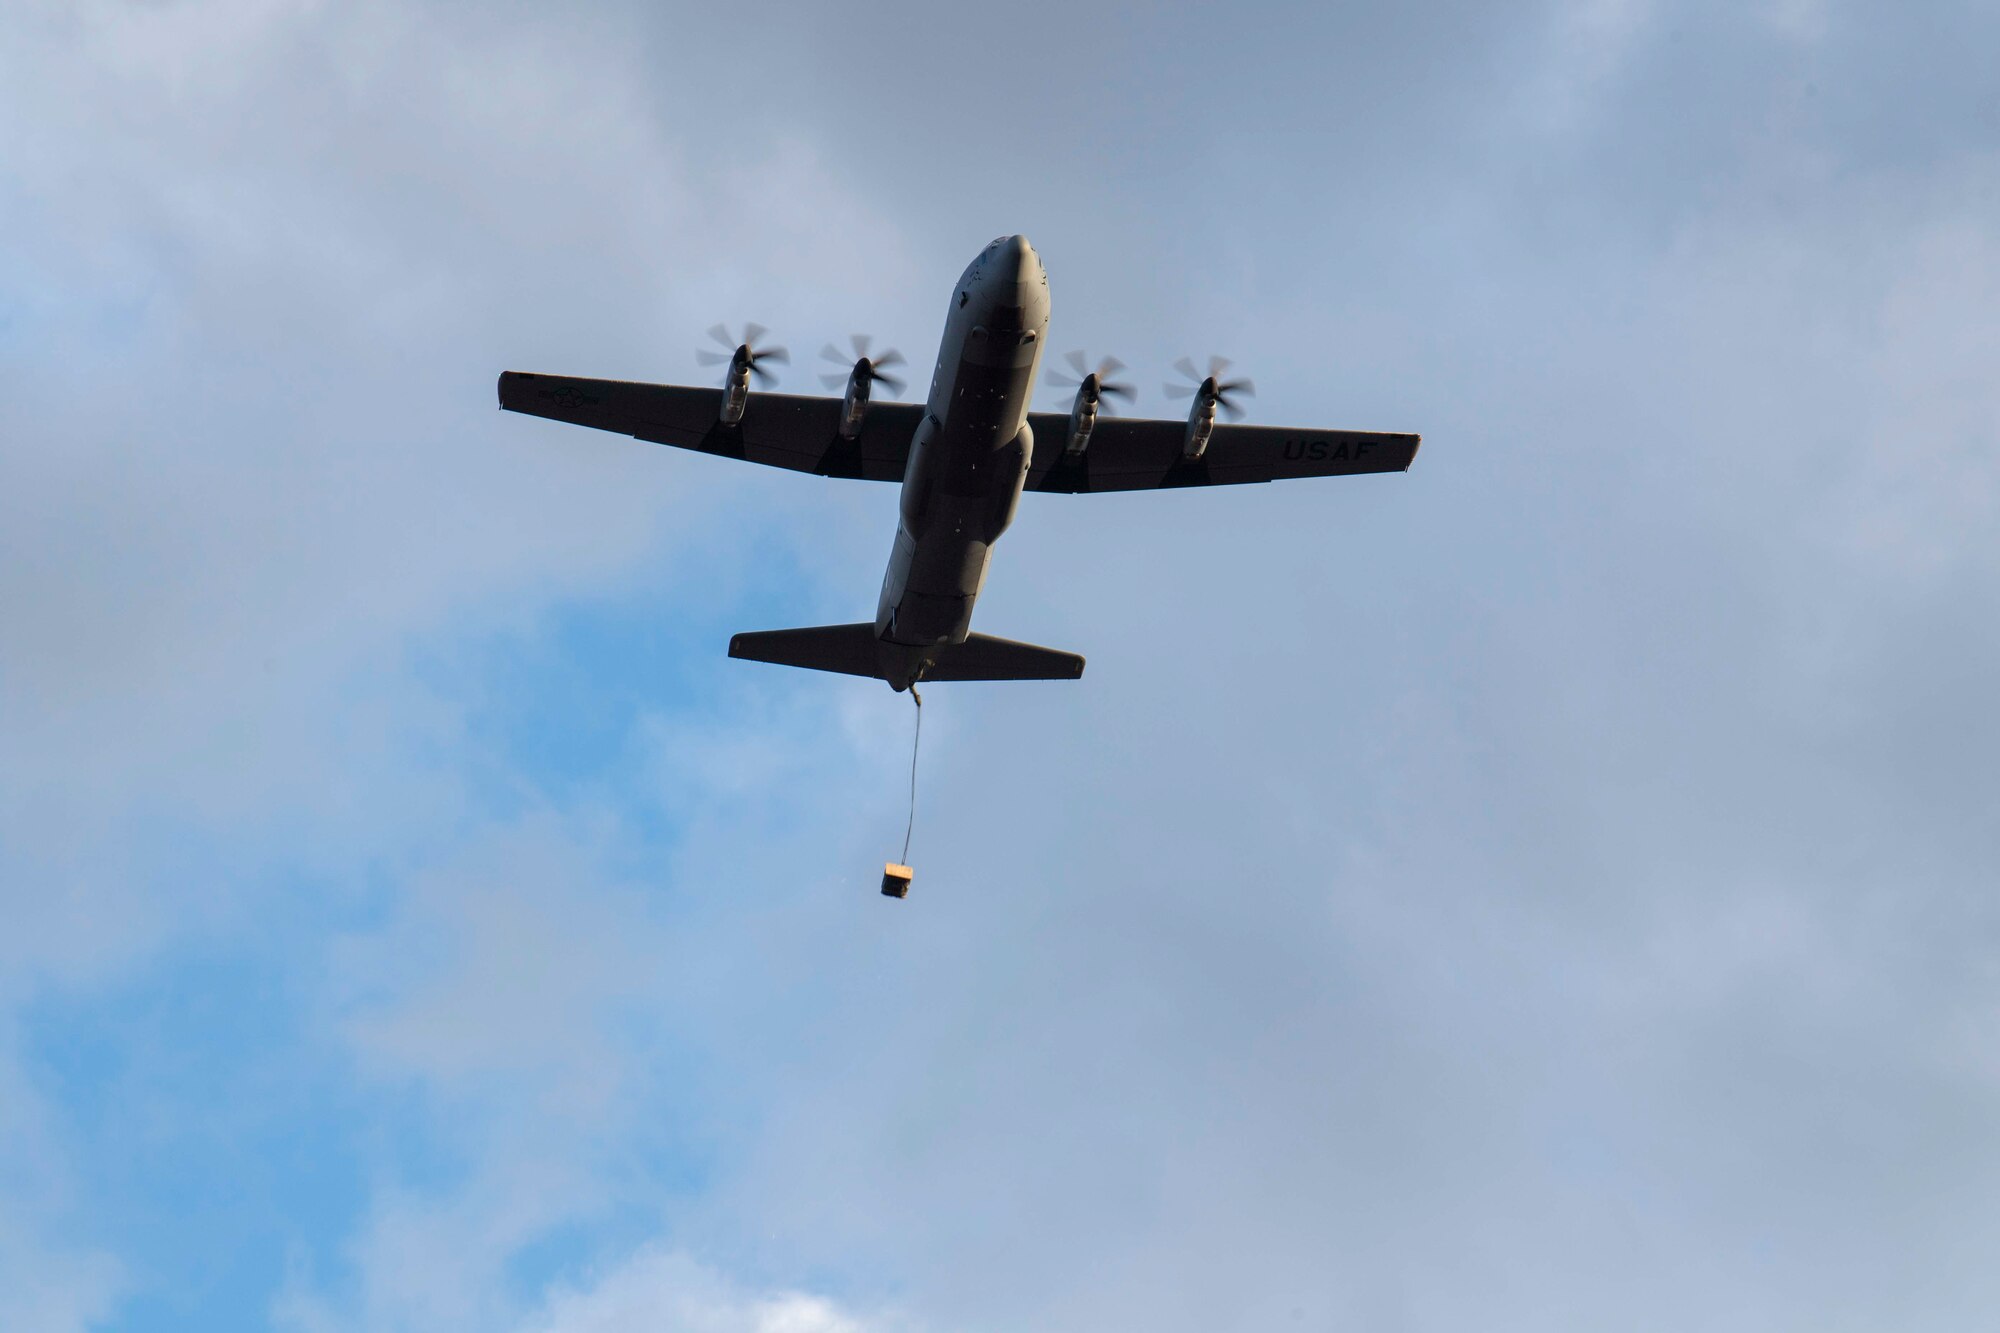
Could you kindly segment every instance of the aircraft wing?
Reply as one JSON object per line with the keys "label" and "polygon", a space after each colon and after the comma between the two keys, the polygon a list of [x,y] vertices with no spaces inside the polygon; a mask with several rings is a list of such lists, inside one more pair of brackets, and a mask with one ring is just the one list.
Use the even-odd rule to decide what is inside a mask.
{"label": "aircraft wing", "polygon": [[1028,417],[1036,439],[1026,490],[1065,493],[1134,490],[1263,482],[1285,479],[1408,470],[1420,444],[1419,435],[1345,430],[1316,430],[1216,423],[1202,459],[1187,463],[1182,458],[1186,421],[1099,416],[1084,454],[1074,461],[1063,458],[1069,423],[1069,414],[1033,413]]}
{"label": "aircraft wing", "polygon": [[505,409],[629,435],[642,440],[819,475],[889,481],[903,480],[909,447],[924,412],[923,405],[880,401],[870,404],[856,440],[848,441],[838,434],[842,399],[752,392],[739,425],[720,424],[722,389],[504,372],[498,380],[499,405]]}

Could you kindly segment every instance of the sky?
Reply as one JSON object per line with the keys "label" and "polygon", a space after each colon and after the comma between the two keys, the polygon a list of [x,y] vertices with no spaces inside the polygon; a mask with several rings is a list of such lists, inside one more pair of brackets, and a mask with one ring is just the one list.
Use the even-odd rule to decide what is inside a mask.
{"label": "sky", "polygon": [[[1116,4],[713,6],[273,0],[17,0],[0,19],[0,1329],[814,1333],[1036,1330],[1953,1330],[1989,1326],[2000,1298],[2000,544],[2000,13],[1981,3]],[[995,234],[1030,235],[1051,277],[1051,347],[1123,358],[1153,416],[1172,360],[1221,352],[1257,381],[1256,421],[1422,432],[1410,474],[1207,491],[1028,498],[997,554],[975,628],[1085,653],[1082,682],[938,686],[929,698],[909,901],[875,893],[903,832],[911,708],[880,684],[729,661],[730,632],[867,618],[894,527],[894,488],[769,471],[494,411],[500,369],[687,382],[710,324],[760,320],[794,351],[793,390],[820,344],[858,330],[929,361],[957,272]]]}

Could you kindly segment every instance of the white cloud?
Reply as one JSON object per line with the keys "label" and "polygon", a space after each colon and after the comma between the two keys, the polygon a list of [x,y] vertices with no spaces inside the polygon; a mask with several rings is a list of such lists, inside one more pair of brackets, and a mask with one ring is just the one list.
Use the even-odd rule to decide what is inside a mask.
{"label": "white cloud", "polygon": [[115,1257],[74,1238],[80,1212],[61,1133],[59,1112],[40,1095],[23,1069],[11,1020],[0,1043],[0,1328],[21,1333],[78,1333],[101,1325],[125,1290],[127,1278]]}
{"label": "white cloud", "polygon": [[1602,114],[1602,98],[1616,89],[1619,74],[1647,35],[1657,8],[1652,0],[1575,0],[1548,8],[1546,47],[1520,84],[1527,97],[1521,109],[1530,123],[1546,133],[1566,135],[1587,132],[1593,121]]}
{"label": "white cloud", "polygon": [[685,1256],[656,1247],[642,1251],[586,1286],[560,1288],[549,1293],[542,1311],[520,1324],[520,1333],[793,1333],[884,1333],[909,1326],[882,1316],[861,1317],[820,1296],[790,1291],[762,1293],[745,1289]]}
{"label": "white cloud", "polygon": [[1792,41],[1804,44],[1816,43],[1826,37],[1831,19],[1832,0],[1770,0],[1766,8],[1767,20],[1775,31]]}
{"label": "white cloud", "polygon": [[122,1287],[118,1265],[108,1254],[53,1251],[35,1236],[35,1228],[23,1228],[10,1220],[0,1208],[0,1326],[23,1333],[79,1333],[103,1326],[113,1311]]}
{"label": "white cloud", "polygon": [[226,789],[220,810],[269,805],[274,780],[301,797],[328,778],[299,764],[329,741],[313,723],[358,668],[390,663],[411,635],[463,617],[522,619],[555,594],[620,578],[702,507],[652,450],[566,434],[493,411],[492,378],[509,363],[614,375],[688,370],[700,328],[760,295],[802,323],[836,299],[855,305],[854,257],[883,247],[866,271],[874,293],[898,291],[895,228],[792,141],[740,146],[720,163],[694,158],[650,108],[642,69],[615,29],[557,23],[486,28],[392,5],[52,6],[8,45],[6,91],[17,213],[9,232],[26,280],[66,294],[36,319],[33,377],[5,402],[4,596],[12,632],[0,706],[16,747],[43,757],[36,785],[156,792],[173,772],[185,800]]}
{"label": "white cloud", "polygon": [[[0,857],[0,1005],[107,983],[191,933],[226,938],[253,901],[300,872],[348,893],[385,865],[414,879],[389,948],[334,950],[342,992],[327,1002],[375,1086],[422,1080],[491,1154],[464,1199],[410,1192],[385,1168],[371,1232],[356,1238],[369,1320],[492,1313],[490,1280],[527,1239],[603,1205],[604,1149],[572,1156],[549,1141],[581,1125],[617,1138],[634,1115],[628,1057],[595,1036],[632,1006],[645,949],[574,836],[489,830],[467,788],[487,766],[464,733],[467,700],[445,699],[408,667],[412,652],[497,631],[531,635],[551,600],[669,568],[729,476],[688,472],[633,441],[593,440],[494,411],[492,379],[505,366],[668,377],[687,369],[701,328],[760,297],[805,328],[825,313],[800,267],[896,245],[896,229],[793,140],[739,140],[722,159],[662,124],[647,66],[618,24],[506,23],[388,4],[86,4],[10,8],[0,46],[0,280],[8,387],[0,399],[0,598],[9,622],[0,686]],[[59,1201],[22,1194],[0,1221],[14,1328],[57,1327],[111,1310],[117,1268],[89,1247],[56,1244]],[[177,873],[179,840],[221,846],[222,875]],[[342,1313],[302,1271],[290,1305],[300,1322]],[[542,1101],[516,1115],[486,1113],[487,1101],[540,1077]],[[894,258],[872,264],[876,299],[894,295]],[[61,1154],[60,1123],[37,1154]]]}

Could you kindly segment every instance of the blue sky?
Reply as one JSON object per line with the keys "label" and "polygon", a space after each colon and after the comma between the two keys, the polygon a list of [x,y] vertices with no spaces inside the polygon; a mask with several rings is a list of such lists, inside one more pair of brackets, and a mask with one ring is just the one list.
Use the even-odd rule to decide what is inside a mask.
{"label": "blue sky", "polygon": [[[90,0],[9,6],[0,38],[0,1328],[924,1333],[944,1329],[1968,1328],[2000,1302],[2000,914],[1999,719],[2000,115],[1989,68],[2000,24],[1980,5],[1479,5],[716,8]],[[1032,497],[998,552],[977,627],[1088,654],[1076,685],[939,687],[930,697],[912,899],[883,903],[872,880],[900,843],[910,707],[880,686],[728,661],[731,631],[863,619],[893,531],[893,489],[770,473],[494,411],[499,369],[690,381],[709,324],[761,320],[801,358],[857,329],[928,360],[955,274],[992,235],[1030,234],[1051,273],[1053,345],[1127,360],[1151,414],[1174,357],[1224,352],[1258,381],[1257,420],[1422,431],[1408,476],[1156,495]]]}

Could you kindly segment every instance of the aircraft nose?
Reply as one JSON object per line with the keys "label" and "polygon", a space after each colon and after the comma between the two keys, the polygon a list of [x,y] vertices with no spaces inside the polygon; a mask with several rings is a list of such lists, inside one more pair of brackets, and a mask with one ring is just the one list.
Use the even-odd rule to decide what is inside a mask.
{"label": "aircraft nose", "polygon": [[997,276],[1018,281],[1030,277],[1039,266],[1039,258],[1025,236],[1016,234],[1001,239],[997,244],[993,259]]}

